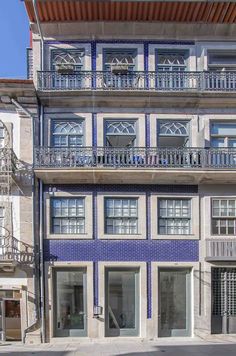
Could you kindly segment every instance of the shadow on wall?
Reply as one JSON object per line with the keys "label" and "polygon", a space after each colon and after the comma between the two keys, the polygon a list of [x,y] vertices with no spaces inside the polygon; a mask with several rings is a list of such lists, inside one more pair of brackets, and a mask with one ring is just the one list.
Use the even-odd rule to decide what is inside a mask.
{"label": "shadow on wall", "polygon": [[[75,351],[52,351],[48,350],[42,351],[44,350],[37,351],[37,346],[32,346],[32,349],[28,351],[14,351],[14,352],[6,350],[6,348],[4,351],[4,346],[9,346],[9,344],[1,344],[0,347],[0,355],[9,356],[28,356],[32,355],[37,356],[45,356],[49,355],[54,356],[72,356],[77,355],[73,352]],[[78,355],[80,354],[78,351]]]}
{"label": "shadow on wall", "polygon": [[[175,356],[224,356],[222,355],[232,356],[236,356],[236,343],[226,344],[219,344],[193,345],[189,346],[185,345],[178,346],[178,345],[169,346],[153,345],[153,343],[137,343],[137,349],[143,349],[143,353],[142,351],[131,352],[131,353],[123,351],[125,349],[134,349],[136,348],[134,343],[120,343],[120,342],[115,345],[120,349],[119,353],[111,351],[111,344],[102,344],[97,343],[92,346],[91,344],[87,350],[87,345],[75,345],[77,350],[59,351],[47,349],[43,350],[38,346],[29,346],[29,351],[25,350],[21,351],[21,346],[18,352],[15,347],[13,352],[2,344],[0,346],[0,354],[15,356],[27,356],[31,355],[40,356],[76,356],[89,355],[126,356]],[[154,350],[149,351],[151,344]],[[106,348],[109,345],[109,352]],[[9,343],[4,345],[9,346]]]}
{"label": "shadow on wall", "polygon": [[230,356],[236,356],[236,338],[235,343],[229,344],[194,345],[192,346],[183,345],[179,346],[174,345],[172,346],[154,346],[156,349],[156,351],[148,351],[127,353],[122,351],[118,354],[114,353],[113,356],[161,356],[159,355],[171,356],[221,356],[225,355]]}

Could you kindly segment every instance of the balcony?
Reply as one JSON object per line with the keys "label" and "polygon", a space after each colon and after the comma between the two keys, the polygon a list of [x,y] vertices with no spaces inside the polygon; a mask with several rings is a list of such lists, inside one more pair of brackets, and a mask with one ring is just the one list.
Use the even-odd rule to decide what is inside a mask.
{"label": "balcony", "polygon": [[31,265],[34,261],[34,251],[33,247],[23,242],[18,240],[12,236],[4,228],[5,235],[0,237],[1,244],[0,251],[0,272],[14,272],[15,268],[18,264]]}
{"label": "balcony", "polygon": [[115,74],[110,72],[98,71],[81,71],[64,74],[59,73],[56,71],[38,71],[37,86],[38,91],[79,91],[87,90],[104,91],[133,91],[180,92],[186,91],[191,92],[213,91],[220,92],[236,91],[236,72],[218,72],[214,71],[210,72],[139,72],[130,72],[127,74]]}
{"label": "balcony", "polygon": [[56,71],[43,71],[37,73],[37,92],[43,105],[52,106],[65,107],[64,106],[77,107],[101,106],[127,108],[131,107],[136,108],[144,108],[148,107],[155,108],[175,106],[176,108],[197,107],[207,108],[212,107],[216,108],[229,107],[235,108],[236,92],[236,72],[140,72],[130,72],[127,74],[117,74],[109,72],[97,71],[81,71],[64,74],[59,73]]}
{"label": "balcony", "polygon": [[164,183],[168,183],[194,184],[202,182],[209,183],[215,182],[236,183],[236,149],[232,148],[211,148],[207,149],[203,148],[141,148],[135,147],[131,148],[93,147],[61,148],[41,147],[35,149],[34,165],[34,169],[37,176],[47,182],[60,182],[64,181],[65,183],[80,182],[105,183],[108,181],[115,183]]}
{"label": "balcony", "polygon": [[229,239],[225,238],[227,239],[212,239],[206,240],[206,261],[236,261],[236,240],[234,239]]}

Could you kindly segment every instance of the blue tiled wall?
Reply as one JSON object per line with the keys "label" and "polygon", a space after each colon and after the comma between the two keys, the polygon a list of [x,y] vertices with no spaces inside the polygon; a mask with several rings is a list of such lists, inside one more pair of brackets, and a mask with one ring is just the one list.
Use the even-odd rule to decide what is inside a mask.
{"label": "blue tiled wall", "polygon": [[45,240],[44,243],[45,250],[44,251],[46,261],[52,260],[65,261],[146,261],[198,261],[198,240],[109,240],[62,240],[56,239],[58,240]]}
{"label": "blue tiled wall", "polygon": [[[53,187],[58,191],[71,192],[71,191],[82,192],[92,192],[93,202],[93,235],[91,240],[63,239],[58,239],[44,240],[44,255],[45,261],[89,261],[93,262],[94,270],[93,280],[94,286],[94,304],[98,306],[98,290],[99,286],[98,265],[98,261],[133,261],[146,262],[147,268],[147,318],[152,318],[152,302],[151,293],[152,289],[151,262],[197,262],[199,259],[199,245],[198,240],[183,240],[179,239],[173,240],[152,240],[150,226],[151,222],[150,209],[150,192],[181,193],[198,193],[198,187],[191,185],[183,186],[185,185],[101,185],[85,184],[83,185],[58,185]],[[147,227],[145,240],[100,240],[97,231],[97,192],[115,192],[146,193],[146,198],[147,218],[146,216]],[[46,193],[50,186],[45,186],[44,189]]]}

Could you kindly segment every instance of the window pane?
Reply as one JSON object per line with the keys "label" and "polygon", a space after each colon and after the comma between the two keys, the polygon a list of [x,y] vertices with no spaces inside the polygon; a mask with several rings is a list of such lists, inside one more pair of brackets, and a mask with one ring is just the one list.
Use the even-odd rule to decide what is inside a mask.
{"label": "window pane", "polygon": [[221,211],[221,216],[227,216],[227,200],[221,200],[221,207],[220,205]]}
{"label": "window pane", "polygon": [[211,133],[213,134],[225,136],[229,136],[236,135],[236,123],[213,123],[211,126]]}
{"label": "window pane", "polygon": [[223,138],[211,138],[211,146],[216,148],[225,147],[225,139]]}
{"label": "window pane", "polygon": [[234,233],[234,220],[228,220],[228,233],[229,235],[233,235]]}
{"label": "window pane", "polygon": [[220,220],[220,234],[225,235],[226,235],[226,220]]}
{"label": "window pane", "polygon": [[85,214],[84,207],[84,198],[79,198],[75,199],[69,198],[68,199],[64,198],[57,198],[52,200],[52,232],[60,234],[67,234],[84,233],[84,218]]}
{"label": "window pane", "polygon": [[235,201],[233,200],[229,200],[228,203],[228,216],[235,216]]}
{"label": "window pane", "polygon": [[219,220],[213,219],[212,222],[212,232],[214,235],[218,235],[219,233]]}
{"label": "window pane", "polygon": [[53,144],[57,147],[74,146],[82,146],[83,142],[83,123],[80,119],[75,121],[55,121],[52,126],[52,140]]}

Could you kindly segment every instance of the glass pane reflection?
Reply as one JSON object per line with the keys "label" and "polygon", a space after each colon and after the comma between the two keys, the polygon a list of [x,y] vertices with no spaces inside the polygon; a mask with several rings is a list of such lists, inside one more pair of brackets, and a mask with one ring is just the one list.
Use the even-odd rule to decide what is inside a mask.
{"label": "glass pane reflection", "polygon": [[56,313],[57,327],[56,327],[59,331],[76,329],[79,330],[83,330],[85,327],[84,312],[85,312],[84,293],[84,277],[85,273],[82,271],[75,271],[72,270],[68,271],[56,271],[56,299],[57,309]]}

